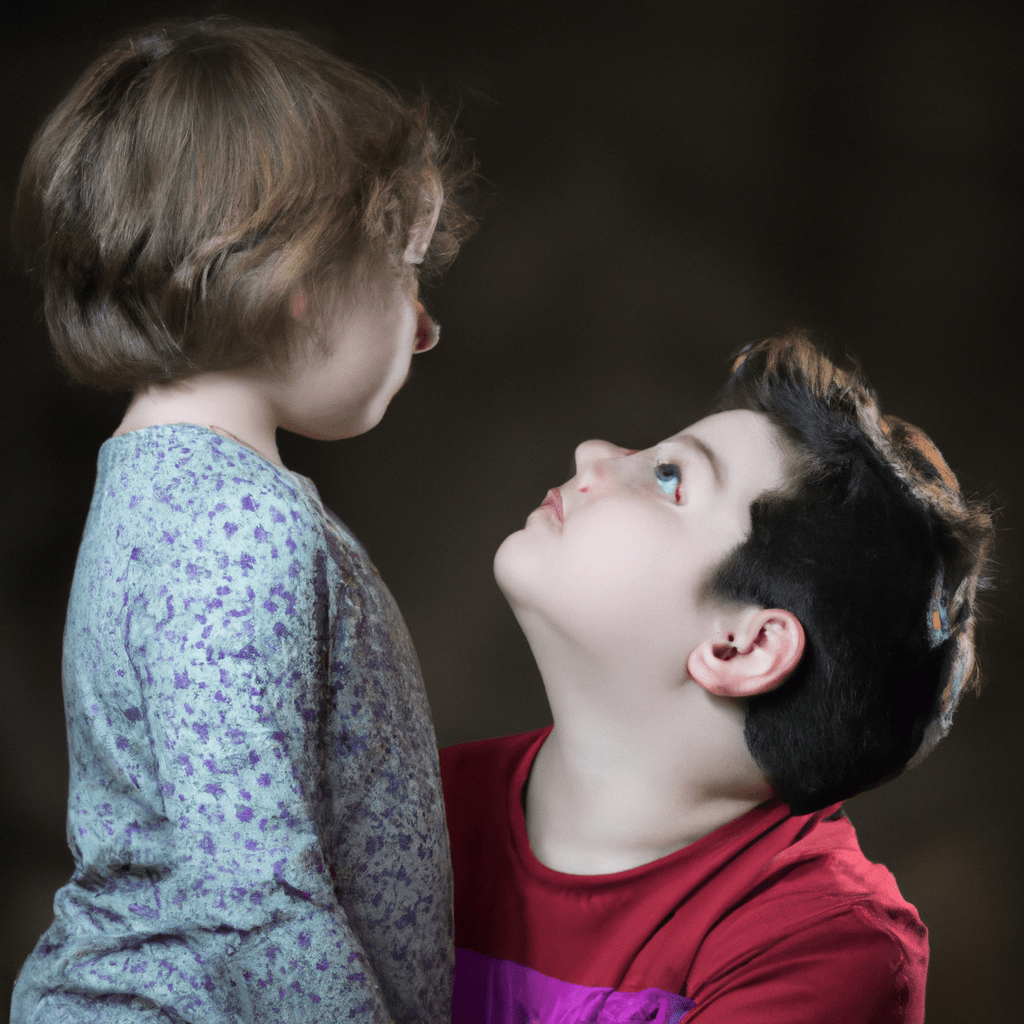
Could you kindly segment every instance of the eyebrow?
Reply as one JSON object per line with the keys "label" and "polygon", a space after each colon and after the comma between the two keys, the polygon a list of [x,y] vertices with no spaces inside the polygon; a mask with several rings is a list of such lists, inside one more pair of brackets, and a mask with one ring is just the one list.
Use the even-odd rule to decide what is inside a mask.
{"label": "eyebrow", "polygon": [[721,489],[725,486],[726,472],[725,467],[718,455],[702,439],[690,434],[682,434],[678,439],[697,450],[708,461],[716,483],[716,488]]}

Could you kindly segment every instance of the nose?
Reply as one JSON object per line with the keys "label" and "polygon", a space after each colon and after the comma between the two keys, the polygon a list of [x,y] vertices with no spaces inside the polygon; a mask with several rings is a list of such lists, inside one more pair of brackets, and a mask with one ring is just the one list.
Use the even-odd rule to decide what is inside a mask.
{"label": "nose", "polygon": [[610,459],[616,459],[628,454],[630,450],[617,446],[606,441],[594,439],[583,442],[575,449],[575,461],[577,482],[580,490],[585,491],[590,483],[601,477],[601,464]]}
{"label": "nose", "polygon": [[426,310],[422,303],[416,302],[417,318],[416,338],[414,348],[414,353],[421,353],[427,351],[435,346],[439,339],[439,327]]}

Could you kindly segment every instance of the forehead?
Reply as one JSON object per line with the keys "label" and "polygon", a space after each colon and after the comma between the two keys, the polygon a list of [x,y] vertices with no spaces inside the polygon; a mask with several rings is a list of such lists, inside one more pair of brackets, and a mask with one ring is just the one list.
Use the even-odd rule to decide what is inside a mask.
{"label": "forehead", "polygon": [[673,439],[688,437],[694,438],[715,449],[721,457],[742,460],[757,453],[771,451],[780,456],[788,455],[788,447],[781,432],[764,413],[747,410],[731,410],[707,416],[684,428]]}
{"label": "forehead", "polygon": [[707,460],[722,489],[740,496],[756,495],[765,490],[783,487],[791,477],[792,454],[780,431],[765,414],[746,410],[731,410],[708,416],[694,423],[667,440],[684,443],[694,448],[699,456]]}

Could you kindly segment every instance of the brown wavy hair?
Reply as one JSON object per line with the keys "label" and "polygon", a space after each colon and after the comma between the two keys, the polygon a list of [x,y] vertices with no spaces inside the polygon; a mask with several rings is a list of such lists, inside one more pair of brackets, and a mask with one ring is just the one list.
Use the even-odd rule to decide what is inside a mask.
{"label": "brown wavy hair", "polygon": [[963,494],[956,479],[934,444],[920,429],[881,411],[876,395],[859,371],[838,367],[803,334],[795,333],[762,342],[739,355],[719,409],[747,409],[765,414],[781,432],[795,458],[794,480],[783,492],[768,492],[751,503],[751,533],[713,572],[706,590],[715,598],[790,610],[802,623],[807,643],[799,667],[776,689],[747,700],[744,734],[748,749],[780,797],[797,813],[811,812],[897,776],[911,760],[922,758],[948,730],[958,698],[980,683],[974,643],[979,587],[986,583],[994,529],[987,506]]}
{"label": "brown wavy hair", "polygon": [[140,31],[117,43],[94,62],[37,133],[24,166],[16,200],[13,235],[26,265],[42,284],[46,322],[59,360],[74,380],[101,388],[134,390],[152,382],[178,380],[205,370],[285,364],[298,336],[291,300],[301,287],[310,317],[322,316],[346,289],[400,269],[407,243],[443,195],[438,225],[423,265],[435,271],[450,262],[473,225],[462,200],[473,172],[457,151],[450,128],[425,102],[405,100],[386,84],[290,32],[218,18],[195,22],[168,22]]}

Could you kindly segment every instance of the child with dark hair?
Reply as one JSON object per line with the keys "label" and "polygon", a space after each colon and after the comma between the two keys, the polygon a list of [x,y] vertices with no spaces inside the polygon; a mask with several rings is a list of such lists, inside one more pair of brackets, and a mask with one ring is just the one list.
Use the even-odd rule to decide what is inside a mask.
{"label": "child with dark hair", "polygon": [[578,446],[574,479],[554,491],[497,553],[494,572],[536,655],[555,723],[534,733],[449,747],[441,755],[456,891],[455,1024],[609,1024],[613,1022],[922,1022],[928,932],[885,868],[865,860],[840,802],[891,778],[928,751],[947,729],[960,693],[977,684],[974,656],[975,597],[993,535],[986,509],[965,498],[934,444],[916,428],[882,412],[862,378],[837,367],[801,335],[762,342],[739,357],[718,411],[647,451],[634,452],[594,440]]}
{"label": "child with dark hair", "polygon": [[417,659],[400,613],[360,544],[322,504],[313,483],[282,466],[275,440],[278,426],[323,440],[353,436],[374,427],[406,378],[413,353],[433,347],[438,331],[417,299],[418,271],[453,259],[469,223],[456,198],[465,176],[446,155],[446,133],[423,104],[406,102],[385,85],[291,33],[217,19],[157,26],[120,41],[94,63],[41,129],[23,168],[14,235],[43,286],[47,324],[62,366],[80,383],[133,393],[122,425],[100,450],[97,482],[72,586],[65,634],[64,687],[70,755],[68,830],[75,874],[55,897],[55,918],[17,978],[12,1009],[13,1024],[47,1021],[440,1022],[449,1019],[452,963],[451,875],[434,733]]}

